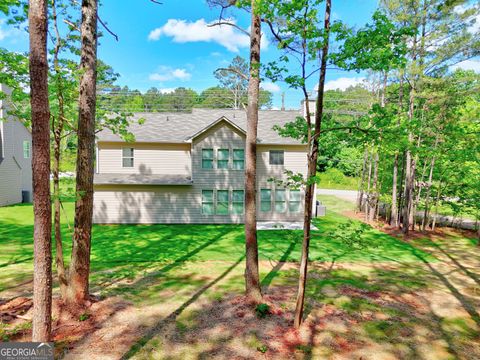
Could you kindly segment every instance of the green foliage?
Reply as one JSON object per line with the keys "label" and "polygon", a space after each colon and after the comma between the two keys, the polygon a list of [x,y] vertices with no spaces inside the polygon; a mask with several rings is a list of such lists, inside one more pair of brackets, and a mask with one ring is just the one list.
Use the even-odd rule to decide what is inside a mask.
{"label": "green foliage", "polygon": [[362,222],[357,222],[349,221],[339,225],[338,228],[327,234],[330,236],[338,240],[345,245],[348,249],[359,250],[364,249],[368,247],[375,247],[378,245],[368,239],[363,235],[369,230],[370,226]]}
{"label": "green foliage", "polygon": [[260,303],[262,304],[257,304],[255,308],[255,312],[258,318],[265,318],[266,316],[270,314],[270,307],[269,305],[265,303]]}
{"label": "green foliage", "polygon": [[319,188],[334,189],[353,190],[357,190],[359,181],[357,177],[348,177],[344,175],[341,171],[335,168],[331,168],[323,172],[317,174],[318,178],[318,182],[317,183]]}
{"label": "green foliage", "polygon": [[257,351],[262,352],[260,353],[264,354],[268,351],[268,347],[266,345],[262,345],[258,347],[257,346]]}
{"label": "green foliage", "polygon": [[82,313],[79,317],[79,321],[81,322],[85,321],[89,319],[91,315],[87,313]]}

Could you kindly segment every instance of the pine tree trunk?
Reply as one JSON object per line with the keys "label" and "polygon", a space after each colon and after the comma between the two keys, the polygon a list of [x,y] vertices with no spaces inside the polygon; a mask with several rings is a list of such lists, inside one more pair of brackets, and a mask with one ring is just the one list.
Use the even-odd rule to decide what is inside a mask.
{"label": "pine tree trunk", "polygon": [[65,299],[67,288],[67,277],[64,263],[62,237],[61,236],[61,213],[60,190],[59,177],[61,153],[61,141],[63,132],[65,115],[62,78],[59,65],[58,55],[62,44],[58,28],[56,6],[55,0],[52,0],[52,19],[56,36],[56,42],[54,50],[54,67],[56,78],[56,88],[59,112],[56,121],[52,121],[54,142],[53,146],[54,154],[53,172],[54,208],[54,233],[56,252],[56,256],[55,260],[56,264],[57,274],[62,299]]}
{"label": "pine tree trunk", "polygon": [[[406,152],[405,177],[405,187],[404,196],[403,213],[403,217],[402,230],[405,235],[408,235],[410,224],[410,220],[413,202],[413,194],[415,174],[415,167],[414,160],[412,156],[410,148],[408,148]],[[415,91],[413,86],[410,91],[409,104],[409,119],[411,123],[413,121],[414,111]],[[413,141],[413,134],[410,132],[408,137],[409,145],[411,145]]]}
{"label": "pine tree trunk", "polygon": [[378,173],[379,159],[378,152],[374,152],[376,153],[373,156],[373,181],[371,194],[369,204],[368,216],[368,220],[369,222],[373,222],[375,217],[377,204],[378,202]]}
{"label": "pine tree trunk", "polygon": [[246,200],[245,213],[245,233],[246,261],[245,276],[246,294],[248,298],[255,302],[261,302],[262,298],[259,277],[258,252],[256,218],[256,149],[258,117],[259,86],[260,80],[259,74],[260,56],[261,30],[261,20],[257,12],[255,0],[252,0],[251,15],[250,58],[250,72],[248,90],[247,124],[246,145],[246,160],[245,183]]}
{"label": "pine tree trunk", "polygon": [[69,285],[67,299],[68,305],[81,305],[88,299],[89,291],[89,282],[91,237],[93,206],[93,189],[95,130],[96,88],[97,36],[97,0],[82,0],[81,49],[80,72],[81,72],[79,106],[78,141],[76,185],[77,200],[75,206],[75,216],[71,263],[69,271]]}
{"label": "pine tree trunk", "polygon": [[[392,201],[391,214],[390,225],[397,228],[399,227],[399,213],[398,209],[400,205],[400,201],[397,202],[398,194],[398,163],[399,155],[398,151],[395,151],[393,170],[392,185]],[[400,127],[400,116],[403,112],[403,83],[404,81],[403,76],[403,72],[400,72],[399,98],[399,109],[398,114],[397,127]]]}
{"label": "pine tree trunk", "polygon": [[[433,154],[430,166],[429,176],[428,181],[425,198],[425,207],[422,221],[421,230],[425,231],[427,223],[427,219],[429,215],[430,199],[430,194],[433,178],[433,174],[436,158],[437,157]],[[438,145],[439,138],[437,135],[436,138],[435,143],[433,151],[435,152]]]}
{"label": "pine tree trunk", "polygon": [[50,165],[50,120],[48,90],[47,34],[48,21],[47,16],[47,0],[29,0],[29,23],[30,49],[29,60],[30,82],[30,96],[32,116],[32,163],[33,185],[34,237],[33,308],[32,331],[32,341],[39,342],[49,342],[51,334],[52,278],[51,229]]}
{"label": "pine tree trunk", "polygon": [[368,157],[368,150],[369,149],[365,148],[362,169],[361,181],[359,187],[357,198],[357,209],[358,211],[362,211],[363,207],[364,190],[366,173]]}
{"label": "pine tree trunk", "polygon": [[369,211],[371,199],[370,188],[371,184],[372,166],[372,157],[370,154],[368,161],[368,170],[367,185],[366,200],[365,198],[364,211],[365,221],[368,222],[369,220]]}
{"label": "pine tree trunk", "polygon": [[398,222],[397,197],[398,171],[398,152],[396,152],[394,158],[393,174],[392,185],[392,202],[391,206],[390,225],[394,227],[398,227]]}
{"label": "pine tree trunk", "polygon": [[[325,38],[325,42],[322,49],[320,72],[315,117],[315,129],[312,138],[311,150],[309,154],[308,163],[308,172],[307,179],[310,180],[316,175],[319,144],[319,138],[321,130],[321,125],[323,114],[324,91],[327,65],[327,60],[329,45],[330,26],[331,0],[326,0],[325,20],[324,24]],[[294,319],[294,326],[298,328],[303,323],[303,317],[305,297],[305,292],[307,279],[311,221],[312,215],[312,208],[314,197],[315,183],[309,180],[306,189],[305,197],[304,220],[304,235],[302,245],[302,252],[299,271],[299,279],[296,304]]]}

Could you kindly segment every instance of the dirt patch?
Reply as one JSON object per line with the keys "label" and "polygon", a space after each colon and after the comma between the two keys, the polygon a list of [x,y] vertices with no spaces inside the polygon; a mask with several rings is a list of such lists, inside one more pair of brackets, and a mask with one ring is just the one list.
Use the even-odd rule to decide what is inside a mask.
{"label": "dirt patch", "polygon": [[440,239],[447,239],[453,236],[459,236],[472,239],[476,239],[476,235],[474,231],[462,229],[456,229],[448,227],[438,227],[433,231],[424,231],[416,230],[410,230],[408,235],[406,237],[401,230],[386,223],[381,219],[370,222],[366,221],[364,213],[351,210],[342,212],[343,215],[349,218],[358,220],[368,224],[377,229],[389,235],[397,238],[401,238],[405,240],[410,240],[423,239],[427,238],[431,240]]}
{"label": "dirt patch", "polygon": [[[52,307],[52,340],[56,345],[56,352],[59,356],[69,349],[73,348],[82,338],[100,328],[107,319],[117,312],[132,306],[119,298],[110,298],[103,300],[90,302],[89,306],[73,315],[65,307],[61,300],[57,298],[53,300]],[[0,305],[0,318],[3,325],[2,330],[2,340],[7,341],[31,341],[31,325],[33,313],[33,303],[32,299],[24,297],[18,297],[7,301]]]}

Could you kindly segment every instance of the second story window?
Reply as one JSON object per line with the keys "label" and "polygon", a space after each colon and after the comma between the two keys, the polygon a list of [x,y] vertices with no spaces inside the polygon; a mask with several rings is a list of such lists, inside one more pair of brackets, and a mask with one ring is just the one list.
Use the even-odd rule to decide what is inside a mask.
{"label": "second story window", "polygon": [[245,153],[244,149],[234,149],[233,152],[233,169],[238,170],[243,170],[244,168]]}
{"label": "second story window", "polygon": [[24,159],[29,159],[31,155],[31,153],[30,142],[27,140],[23,142],[23,153]]}
{"label": "second story window", "polygon": [[122,148],[122,167],[126,168],[130,168],[134,167],[134,149],[132,148]]}
{"label": "second story window", "polygon": [[229,149],[218,149],[217,154],[217,169],[228,169],[229,165]]}
{"label": "second story window", "polygon": [[269,164],[272,165],[284,165],[284,151],[282,150],[270,150],[269,155]]}
{"label": "second story window", "polygon": [[213,149],[202,149],[202,169],[213,169],[213,164],[214,154]]}

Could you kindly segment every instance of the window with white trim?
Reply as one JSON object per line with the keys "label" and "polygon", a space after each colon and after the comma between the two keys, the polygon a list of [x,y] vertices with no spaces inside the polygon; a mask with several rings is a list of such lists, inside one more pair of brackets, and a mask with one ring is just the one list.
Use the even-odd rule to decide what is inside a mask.
{"label": "window with white trim", "polygon": [[243,149],[233,149],[233,169],[236,170],[242,170],[244,169],[245,157],[245,150]]}
{"label": "window with white trim", "polygon": [[243,214],[244,212],[244,190],[233,190],[232,195],[232,213],[235,214]]}
{"label": "window with white trim", "polygon": [[269,164],[272,165],[284,165],[284,151],[282,150],[270,150],[269,153]]}
{"label": "window with white trim", "polygon": [[216,214],[219,215],[228,215],[229,211],[229,191],[227,190],[217,190],[216,205]]}
{"label": "window with white trim", "polygon": [[31,150],[30,141],[26,140],[24,141],[23,142],[23,153],[24,159],[29,159],[31,156]]}
{"label": "window with white trim", "polygon": [[122,148],[122,167],[126,168],[130,168],[134,167],[134,148]]}
{"label": "window with white trim", "polygon": [[260,210],[263,212],[267,212],[271,211],[272,208],[271,189],[261,189],[260,194]]}
{"label": "window with white trim", "polygon": [[202,149],[202,169],[213,169],[214,152],[213,149]]}
{"label": "window with white trim", "polygon": [[286,193],[285,189],[276,189],[275,192],[275,211],[279,213],[284,213],[286,210]]}
{"label": "window with white trim", "polygon": [[213,215],[214,213],[214,194],[213,190],[202,190],[202,214],[207,215]]}
{"label": "window with white trim", "polygon": [[217,169],[228,169],[229,167],[229,160],[230,154],[229,149],[218,149],[217,152]]}
{"label": "window with white trim", "polygon": [[300,190],[290,190],[289,193],[289,212],[293,213],[297,213],[301,211],[301,194]]}

